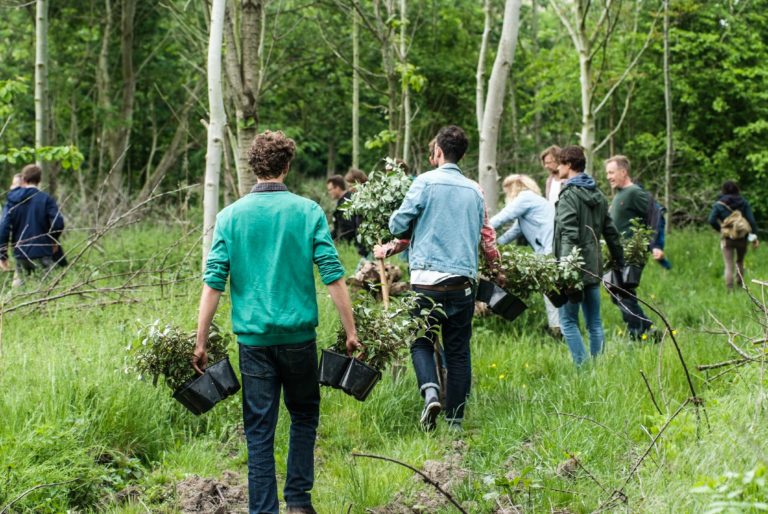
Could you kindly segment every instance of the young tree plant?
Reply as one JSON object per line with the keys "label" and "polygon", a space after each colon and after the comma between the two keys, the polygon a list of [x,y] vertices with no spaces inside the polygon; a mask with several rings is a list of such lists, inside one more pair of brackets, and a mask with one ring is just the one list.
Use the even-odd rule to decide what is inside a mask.
{"label": "young tree plant", "polygon": [[[195,345],[196,331],[184,331],[179,327],[169,324],[161,326],[159,319],[154,322],[139,329],[137,336],[127,347],[133,363],[125,371],[137,373],[140,380],[151,376],[153,385],[157,385],[159,377],[163,375],[165,384],[175,391],[195,375],[191,364]],[[227,348],[231,338],[229,334],[225,334],[214,324],[211,328],[207,347],[209,361],[213,363],[223,359],[227,354]]]}

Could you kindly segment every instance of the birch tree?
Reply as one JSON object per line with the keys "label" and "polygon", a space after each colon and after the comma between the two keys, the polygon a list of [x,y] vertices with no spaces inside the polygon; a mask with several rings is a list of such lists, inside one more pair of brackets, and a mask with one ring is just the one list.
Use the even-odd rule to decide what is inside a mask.
{"label": "birch tree", "polygon": [[218,210],[219,180],[226,125],[221,79],[222,59],[222,48],[226,0],[213,0],[211,11],[211,23],[207,63],[208,94],[210,114],[210,120],[208,126],[206,164],[203,205],[204,209],[202,263],[204,268],[211,245],[216,214]]}
{"label": "birch tree", "polygon": [[[35,90],[34,94],[35,114],[35,147],[39,149],[48,145],[47,123],[48,117],[48,51],[47,46],[48,0],[36,0],[36,37],[35,66]],[[36,164],[42,168],[44,165],[42,157],[38,154],[36,158]]]}
{"label": "birch tree", "polygon": [[[596,132],[596,117],[604,107],[609,106],[618,89],[630,76],[631,72],[650,43],[656,20],[652,24],[644,43],[620,74],[619,78],[612,84],[601,98],[596,98],[597,85],[601,83],[604,66],[595,71],[595,62],[598,55],[606,51],[622,17],[622,2],[615,0],[605,0],[598,9],[591,0],[550,0],[550,3],[570,37],[578,55],[581,109],[580,145],[584,148],[587,160],[586,171],[592,173],[594,154],[607,144],[620,128],[628,112],[632,96],[631,91],[626,95],[624,105],[618,121],[612,126],[608,135],[598,142]],[[643,4],[638,4],[637,17]]]}
{"label": "birch tree", "polygon": [[235,110],[236,124],[236,157],[235,161],[238,179],[238,189],[241,196],[247,194],[255,183],[256,179],[249,169],[247,156],[251,142],[258,131],[259,119],[259,99],[263,84],[266,13],[265,9],[267,0],[243,0],[239,3],[234,0],[229,0],[224,27],[226,44],[225,59],[226,76]]}
{"label": "birch tree", "polygon": [[665,167],[664,184],[664,201],[667,212],[670,212],[670,188],[671,172],[673,157],[673,125],[672,108],[671,85],[669,62],[669,0],[664,0],[663,45],[663,63],[664,85],[665,113],[666,137]]}
{"label": "birch tree", "polygon": [[360,131],[359,127],[360,111],[360,60],[359,37],[359,29],[360,21],[356,10],[351,8],[353,21],[352,30],[353,59],[352,102],[352,168],[359,168],[360,140]]}
{"label": "birch tree", "polygon": [[479,148],[479,183],[485,194],[489,215],[493,216],[497,212],[498,186],[497,151],[500,128],[500,123],[504,108],[505,90],[514,58],[520,22],[520,0],[506,0],[501,37],[491,74],[488,83],[488,90],[482,115],[482,122],[479,128],[480,137]]}

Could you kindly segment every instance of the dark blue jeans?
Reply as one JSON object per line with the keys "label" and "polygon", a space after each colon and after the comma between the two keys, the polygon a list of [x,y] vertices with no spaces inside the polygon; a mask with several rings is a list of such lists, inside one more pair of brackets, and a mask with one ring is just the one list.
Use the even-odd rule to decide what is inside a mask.
{"label": "dark blue jeans", "polygon": [[468,295],[465,289],[456,291],[444,292],[429,291],[414,286],[413,290],[421,295],[419,303],[424,309],[430,309],[434,304],[430,299],[439,305],[445,313],[435,313],[427,318],[430,328],[424,336],[416,340],[411,349],[412,362],[422,395],[427,387],[438,387],[438,380],[434,357],[434,343],[441,330],[447,374],[445,409],[446,420],[459,423],[463,420],[465,404],[470,391],[471,375],[470,338],[471,340],[475,293],[472,289]]}
{"label": "dark blue jeans", "polygon": [[318,384],[316,344],[314,340],[305,343],[264,347],[240,345],[240,368],[243,384],[243,415],[248,454],[249,513],[254,514],[279,514],[274,453],[274,438],[277,421],[281,389],[284,395],[284,402],[291,418],[287,473],[284,491],[284,499],[289,507],[311,506],[311,491],[314,480],[314,449],[319,416],[320,393]]}
{"label": "dark blue jeans", "polygon": [[[623,320],[627,325],[629,334],[632,339],[638,339],[650,328],[652,324],[645,314],[636,298],[622,294],[620,295],[610,295],[612,302],[618,306],[622,315]],[[625,288],[629,294],[636,296],[637,292],[636,288]]]}

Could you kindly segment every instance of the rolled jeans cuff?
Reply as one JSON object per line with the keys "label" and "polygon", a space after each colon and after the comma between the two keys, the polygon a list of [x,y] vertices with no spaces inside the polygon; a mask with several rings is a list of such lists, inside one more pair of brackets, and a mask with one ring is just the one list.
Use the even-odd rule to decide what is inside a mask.
{"label": "rolled jeans cuff", "polygon": [[439,391],[440,387],[437,383],[428,382],[428,383],[423,384],[420,388],[420,393],[423,395],[428,388],[433,388]]}

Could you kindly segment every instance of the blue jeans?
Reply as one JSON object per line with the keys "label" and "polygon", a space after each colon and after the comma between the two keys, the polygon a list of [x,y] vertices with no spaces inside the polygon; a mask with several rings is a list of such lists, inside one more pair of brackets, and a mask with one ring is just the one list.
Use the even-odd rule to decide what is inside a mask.
{"label": "blue jeans", "polygon": [[561,329],[574,361],[577,366],[583,363],[586,358],[586,354],[579,326],[579,306],[583,310],[586,326],[589,333],[590,347],[590,354],[594,357],[602,352],[604,336],[600,315],[600,290],[598,285],[590,285],[584,287],[583,301],[578,303],[569,302],[559,308]]}
{"label": "blue jeans", "polygon": [[319,416],[320,395],[317,375],[318,369],[316,344],[314,340],[304,343],[263,347],[240,344],[240,368],[242,379],[244,427],[248,452],[249,513],[254,514],[279,514],[274,453],[274,438],[277,421],[281,389],[284,395],[284,402],[291,418],[287,473],[284,491],[284,499],[289,507],[311,507],[311,491],[314,480],[314,449]]}
{"label": "blue jeans", "polygon": [[442,342],[444,349],[444,360],[447,373],[445,408],[446,419],[450,422],[459,423],[463,420],[465,404],[470,392],[471,374],[470,339],[471,339],[475,292],[471,289],[469,295],[464,288],[457,291],[441,292],[425,290],[414,286],[413,290],[421,295],[419,305],[425,309],[430,309],[437,302],[445,313],[435,313],[428,317],[429,330],[411,346],[411,356],[416,376],[422,395],[428,387],[439,388],[434,352],[434,343],[440,331],[442,332]]}
{"label": "blue jeans", "polygon": [[627,325],[629,334],[632,339],[638,339],[650,328],[652,324],[642,309],[637,299],[633,297],[637,294],[636,288],[623,288],[633,296],[627,296],[623,294],[611,295],[612,302],[618,306],[622,315],[623,320]]}

